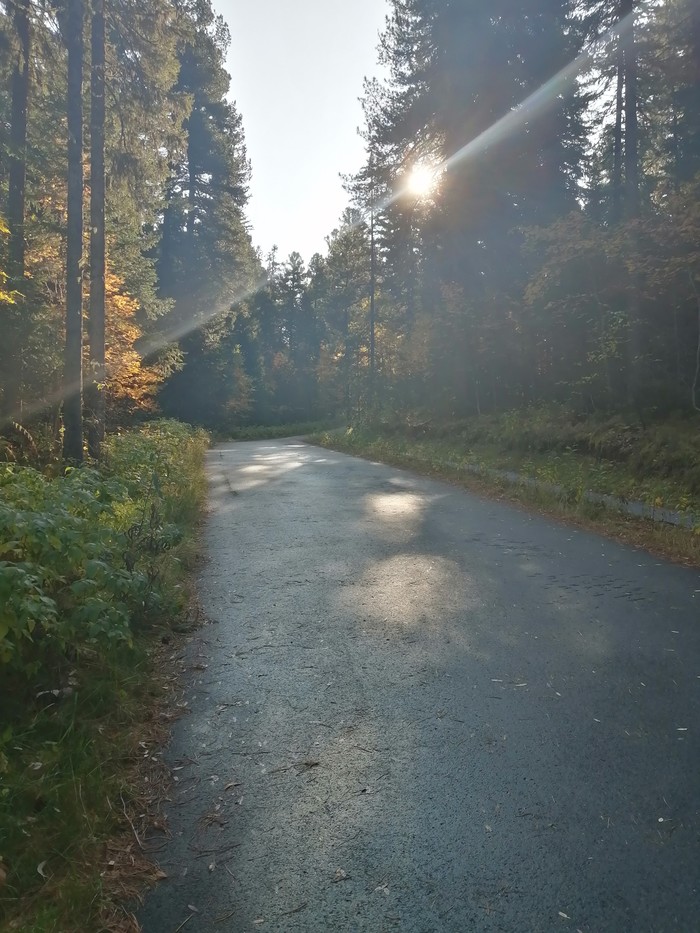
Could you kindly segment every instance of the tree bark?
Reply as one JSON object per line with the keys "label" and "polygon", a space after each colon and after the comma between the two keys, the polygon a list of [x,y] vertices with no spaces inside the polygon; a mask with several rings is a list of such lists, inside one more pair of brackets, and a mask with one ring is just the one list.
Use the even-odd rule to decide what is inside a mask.
{"label": "tree bark", "polygon": [[193,241],[195,229],[197,173],[195,155],[195,145],[193,140],[193,136],[195,132],[195,112],[194,109],[188,121],[188,143],[187,147],[188,169],[188,209],[186,225],[188,240]]}
{"label": "tree bark", "polygon": [[375,338],[376,316],[376,258],[374,203],[370,207],[370,298],[369,320],[370,334],[369,332],[370,368],[369,397],[369,407],[372,414],[374,413],[376,400],[376,351]]}
{"label": "tree bark", "polygon": [[[625,217],[633,222],[639,215],[638,135],[637,100],[637,54],[635,36],[635,0],[621,0],[620,6],[621,34],[623,38],[624,60],[624,171]],[[640,288],[639,275],[632,272],[627,305],[628,325],[627,356],[627,389],[628,405],[639,409],[642,380],[642,349],[640,327]],[[628,241],[632,252],[637,248],[637,239],[634,227],[630,228]]]}
{"label": "tree bark", "polygon": [[90,188],[90,296],[88,326],[90,357],[89,382],[86,393],[89,413],[88,432],[88,449],[92,458],[99,459],[105,434],[105,100],[104,92],[105,78],[105,35],[104,0],[93,0],[92,8],[91,41]]}
{"label": "tree bark", "polygon": [[637,84],[638,68],[636,44],[634,14],[635,0],[621,0],[620,13],[625,22],[623,27],[624,69],[624,100],[625,134],[624,159],[625,179],[625,212],[628,218],[635,218],[639,212],[638,134],[638,117]]}
{"label": "tree bark", "polygon": [[82,294],[83,172],[82,86],[83,78],[83,0],[67,0],[67,12],[65,40],[68,54],[67,112],[68,137],[66,298],[66,334],[64,376],[64,433],[63,452],[65,460],[81,464],[83,457],[82,430]]}
{"label": "tree bark", "polygon": [[622,130],[624,103],[623,91],[624,87],[624,49],[622,33],[618,30],[616,56],[616,100],[613,153],[612,192],[612,222],[618,221],[621,216],[622,194]]}
{"label": "tree bark", "polygon": [[13,18],[14,31],[18,47],[12,72],[11,91],[11,117],[7,217],[9,232],[8,267],[9,288],[17,293],[14,306],[7,307],[7,327],[4,327],[2,406],[0,413],[0,423],[20,418],[22,374],[21,370],[24,324],[23,320],[25,280],[25,212],[26,188],[27,120],[29,93],[29,69],[30,41],[29,0],[15,0]]}

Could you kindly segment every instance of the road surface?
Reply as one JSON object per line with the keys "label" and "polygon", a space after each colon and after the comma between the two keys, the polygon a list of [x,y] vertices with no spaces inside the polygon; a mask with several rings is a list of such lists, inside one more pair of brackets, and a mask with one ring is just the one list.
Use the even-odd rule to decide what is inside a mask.
{"label": "road surface", "polygon": [[211,496],[199,593],[208,622],[187,650],[189,713],[178,722],[168,754],[178,783],[169,815],[173,835],[158,856],[169,877],[148,897],[139,917],[146,933],[217,931],[279,933],[465,933],[469,931],[696,931],[700,929],[700,574],[608,540],[411,473],[288,440],[223,445],[209,453]]}

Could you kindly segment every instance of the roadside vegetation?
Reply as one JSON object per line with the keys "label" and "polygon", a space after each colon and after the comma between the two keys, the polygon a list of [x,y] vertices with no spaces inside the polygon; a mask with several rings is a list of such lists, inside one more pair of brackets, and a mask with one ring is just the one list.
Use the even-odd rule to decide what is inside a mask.
{"label": "roadside vegetation", "polygon": [[282,424],[241,426],[231,430],[222,435],[222,439],[239,440],[259,440],[315,434],[322,432],[331,431],[337,429],[337,420],[335,421],[323,421],[295,422]]}
{"label": "roadside vegetation", "polygon": [[136,430],[108,437],[101,466],[72,469],[0,464],[0,844],[0,929],[39,933],[136,928],[114,898],[135,894],[142,884],[158,876],[141,852],[139,827],[157,798],[157,744],[170,716],[163,704],[168,677],[157,672],[158,655],[182,621],[188,602],[186,572],[194,554],[195,525],[205,494],[203,455],[209,440],[203,432],[172,421],[155,421]]}
{"label": "roadside vegetation", "polygon": [[[316,433],[311,440],[331,448],[430,473],[541,508],[677,559],[700,563],[700,437],[691,419],[679,417],[654,423],[624,418],[620,415],[581,416],[562,408],[549,407],[440,423],[396,418],[378,423],[361,422],[347,429]],[[586,500],[588,491],[611,496],[623,503],[640,502],[658,512],[666,509],[682,514],[685,528],[628,515],[623,510]],[[514,472],[526,482],[504,478],[504,470]]]}

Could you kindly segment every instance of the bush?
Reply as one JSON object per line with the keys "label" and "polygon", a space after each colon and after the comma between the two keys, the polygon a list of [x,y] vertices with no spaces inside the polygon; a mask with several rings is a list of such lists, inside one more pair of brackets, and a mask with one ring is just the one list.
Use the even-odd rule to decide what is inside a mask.
{"label": "bush", "polygon": [[158,621],[172,606],[173,596],[162,584],[168,556],[181,537],[181,524],[193,517],[202,495],[201,482],[192,483],[207,442],[205,434],[173,422],[155,422],[136,432],[111,438],[106,444],[106,467],[100,471],[91,468],[67,469],[63,475],[51,479],[33,468],[5,464],[0,469],[0,668],[29,679],[56,669],[84,649],[108,652],[117,646],[131,646],[135,629]]}

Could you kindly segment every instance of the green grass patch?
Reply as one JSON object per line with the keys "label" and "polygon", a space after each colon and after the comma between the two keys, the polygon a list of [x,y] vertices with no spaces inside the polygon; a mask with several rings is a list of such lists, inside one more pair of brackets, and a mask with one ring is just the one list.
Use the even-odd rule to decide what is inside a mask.
{"label": "green grass patch", "polygon": [[243,426],[228,432],[221,440],[261,440],[313,434],[335,429],[338,423],[322,422],[316,422],[303,422],[275,425],[259,425]]}
{"label": "green grass patch", "polygon": [[[695,423],[684,420],[655,425],[626,424],[620,419],[578,419],[561,411],[533,410],[446,424],[400,423],[354,426],[349,429],[316,433],[311,439],[321,445],[443,477],[557,513],[656,550],[676,559],[700,562],[700,535],[697,527],[680,528],[633,517],[585,500],[586,491],[613,496],[624,502],[641,502],[653,509],[665,508],[694,516],[700,516],[700,488],[697,472],[700,461],[700,433]],[[510,471],[543,484],[538,488],[509,482],[489,471]],[[477,467],[482,472],[475,477],[466,466]],[[545,488],[558,485],[558,492]]]}
{"label": "green grass patch", "polygon": [[[4,467],[0,479],[0,912],[0,929],[56,933],[110,928],[105,919],[115,894],[134,893],[133,874],[149,874],[129,817],[146,806],[138,785],[140,768],[161,728],[154,711],[163,697],[163,678],[154,674],[154,661],[164,636],[187,604],[186,569],[193,547],[194,527],[206,490],[202,459],[209,440],[204,433],[174,422],[161,421],[107,440],[104,467],[70,470],[54,476],[24,467]],[[110,840],[126,832],[130,851],[112,850]]]}

